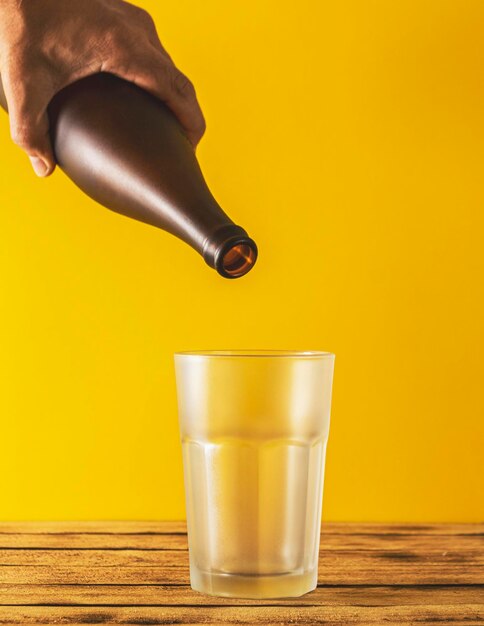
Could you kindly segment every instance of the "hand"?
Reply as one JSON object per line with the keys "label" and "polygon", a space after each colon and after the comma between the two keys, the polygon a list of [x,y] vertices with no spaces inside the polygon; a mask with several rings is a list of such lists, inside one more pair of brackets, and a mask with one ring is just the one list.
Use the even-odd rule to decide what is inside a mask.
{"label": "hand", "polygon": [[88,75],[99,72],[109,72],[136,84],[163,100],[172,110],[178,118],[192,144],[196,146],[205,131],[205,122],[192,84],[186,76],[178,70],[161,44],[152,19],[148,13],[140,8],[120,0],[0,0],[0,72],[9,110],[12,140],[27,153],[38,176],[47,176],[55,170],[55,159],[49,136],[48,105],[55,94],[69,84]]}

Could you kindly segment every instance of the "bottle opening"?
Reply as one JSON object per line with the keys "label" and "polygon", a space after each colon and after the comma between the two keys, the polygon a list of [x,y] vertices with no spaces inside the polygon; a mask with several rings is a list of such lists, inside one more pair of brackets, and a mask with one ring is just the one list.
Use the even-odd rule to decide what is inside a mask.
{"label": "bottle opening", "polygon": [[256,254],[254,250],[250,245],[241,243],[234,246],[223,256],[222,265],[224,272],[231,277],[240,277],[247,273],[254,265],[256,258]]}

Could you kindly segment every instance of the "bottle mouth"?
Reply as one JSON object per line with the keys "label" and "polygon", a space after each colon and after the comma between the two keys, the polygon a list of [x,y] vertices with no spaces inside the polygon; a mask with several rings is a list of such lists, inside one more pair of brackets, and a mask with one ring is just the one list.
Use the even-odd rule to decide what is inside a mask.
{"label": "bottle mouth", "polygon": [[221,277],[232,279],[241,277],[248,273],[252,268],[257,260],[258,252],[257,246],[254,240],[248,236],[247,232],[243,228],[232,223],[229,223],[219,228],[206,239],[202,246],[202,254],[208,265],[216,270]]}
{"label": "bottle mouth", "polygon": [[232,277],[239,277],[247,273],[254,265],[256,258],[256,254],[253,248],[246,244],[241,243],[235,245],[224,254],[222,261],[223,270]]}
{"label": "bottle mouth", "polygon": [[257,258],[257,246],[249,237],[226,243],[223,248],[217,256],[216,264],[216,268],[219,274],[227,278],[238,278],[245,275],[251,270],[255,263]]}

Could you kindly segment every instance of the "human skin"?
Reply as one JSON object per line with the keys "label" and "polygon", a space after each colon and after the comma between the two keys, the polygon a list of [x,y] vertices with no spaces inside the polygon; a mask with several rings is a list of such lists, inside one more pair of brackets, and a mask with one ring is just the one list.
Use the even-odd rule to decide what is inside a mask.
{"label": "human skin", "polygon": [[0,0],[0,73],[9,111],[11,136],[13,141],[27,153],[37,176],[49,176],[54,171],[56,163],[49,135],[48,105],[55,94],[70,83],[97,72],[109,72],[136,84],[164,101],[177,117],[194,147],[200,140],[205,130],[205,121],[192,83],[175,65],[159,40],[153,20],[145,10],[121,0]]}

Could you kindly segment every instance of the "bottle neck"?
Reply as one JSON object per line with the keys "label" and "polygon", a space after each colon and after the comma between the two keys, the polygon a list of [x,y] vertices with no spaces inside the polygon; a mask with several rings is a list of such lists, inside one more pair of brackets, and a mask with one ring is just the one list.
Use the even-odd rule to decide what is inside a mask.
{"label": "bottle neck", "polygon": [[256,261],[258,252],[255,242],[251,239],[243,228],[234,224],[228,224],[219,228],[206,238],[203,244],[202,254],[207,264],[218,272],[222,276],[228,278],[237,278],[244,275],[252,268]]}

